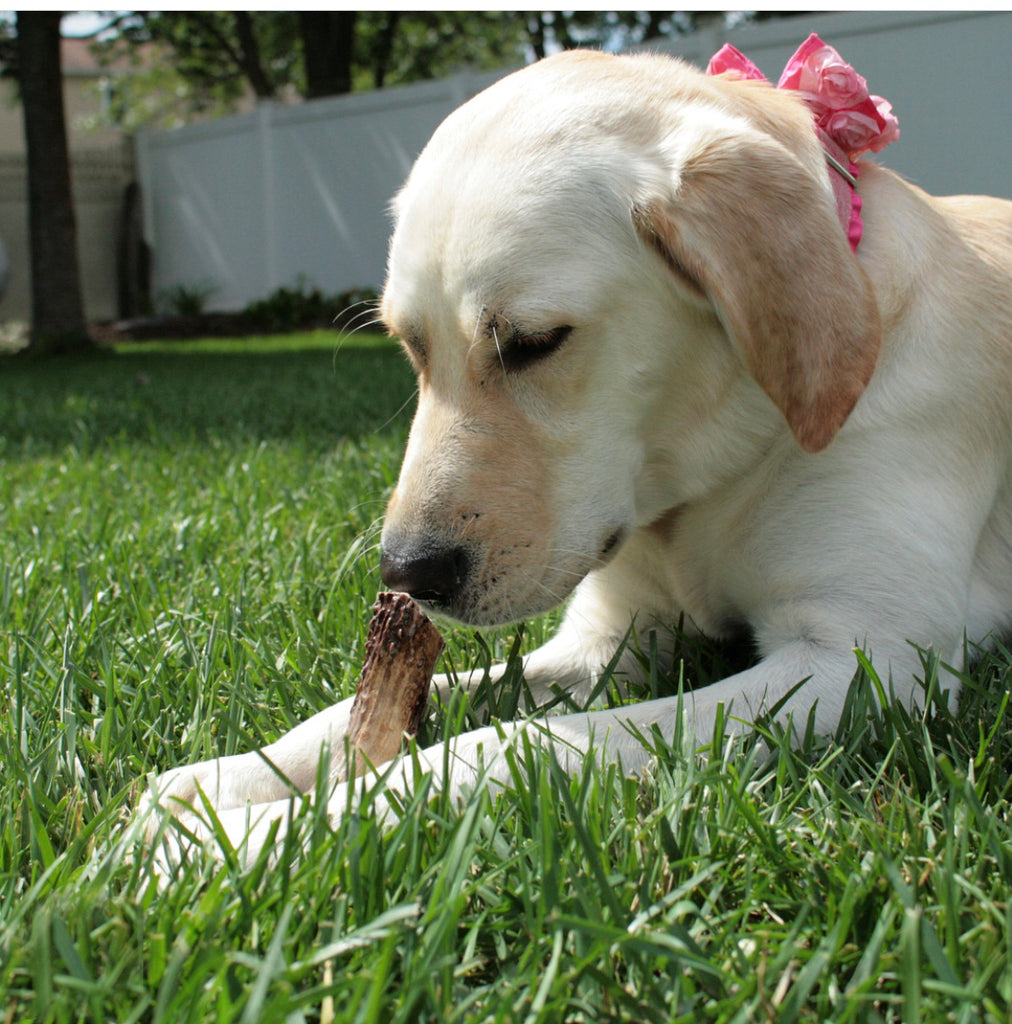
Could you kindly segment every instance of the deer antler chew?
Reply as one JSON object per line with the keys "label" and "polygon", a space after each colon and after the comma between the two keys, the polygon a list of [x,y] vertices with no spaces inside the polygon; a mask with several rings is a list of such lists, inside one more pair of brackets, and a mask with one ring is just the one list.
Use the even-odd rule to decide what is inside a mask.
{"label": "deer antler chew", "polygon": [[[383,592],[377,595],[366,643],[366,656],[350,718],[347,755],[352,760],[355,774],[360,774],[369,767],[386,763],[399,754],[404,736],[416,735],[424,712],[433,669],[444,644],[438,629],[408,594]],[[337,781],[348,778],[348,764],[342,761],[335,772]]]}

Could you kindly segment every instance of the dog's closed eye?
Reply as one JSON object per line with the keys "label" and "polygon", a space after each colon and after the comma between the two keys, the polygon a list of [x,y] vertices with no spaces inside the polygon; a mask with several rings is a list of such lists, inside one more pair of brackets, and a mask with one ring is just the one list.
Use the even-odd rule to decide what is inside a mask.
{"label": "dog's closed eye", "polygon": [[505,338],[497,338],[498,357],[504,370],[510,373],[518,372],[556,352],[564,344],[574,329],[567,324],[543,332],[529,333],[518,331]]}

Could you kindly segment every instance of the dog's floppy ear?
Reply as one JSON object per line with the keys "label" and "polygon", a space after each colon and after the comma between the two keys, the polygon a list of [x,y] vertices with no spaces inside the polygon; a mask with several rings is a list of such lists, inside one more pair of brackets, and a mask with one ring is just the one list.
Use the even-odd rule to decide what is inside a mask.
{"label": "dog's floppy ear", "polygon": [[830,200],[798,159],[767,135],[751,134],[713,139],[689,156],[679,170],[670,196],[638,205],[634,215],[638,231],[662,254],[674,273],[708,299],[755,380],[780,409],[802,449],[815,453],[826,447],[844,423],[873,373],[881,332],[872,286],[851,252]]}

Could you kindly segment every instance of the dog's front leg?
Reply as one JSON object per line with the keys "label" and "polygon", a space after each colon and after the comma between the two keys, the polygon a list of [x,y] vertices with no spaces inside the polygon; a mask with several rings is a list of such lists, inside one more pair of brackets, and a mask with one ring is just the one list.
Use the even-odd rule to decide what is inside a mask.
{"label": "dog's front leg", "polygon": [[[644,672],[629,635],[633,617],[631,612],[598,632],[581,627],[580,620],[569,615],[553,638],[522,658],[523,678],[535,707],[553,704],[562,711],[575,705],[585,708],[594,696],[603,675],[610,674],[622,687],[642,681]],[[459,688],[473,693],[486,678],[492,684],[499,684],[509,669],[505,662],[483,669],[475,669],[465,673],[435,675],[431,695],[446,704],[452,691]],[[660,635],[662,660],[669,655],[667,634]],[[557,702],[558,695],[565,695],[570,701]]]}
{"label": "dog's front leg", "polygon": [[[289,799],[314,790],[323,750],[328,748],[332,764],[340,754],[349,725],[354,698],[348,698],[316,714],[261,750],[213,759],[178,767],[153,777],[139,804],[138,815],[145,818],[148,835],[156,833],[159,821],[153,810],[158,805],[181,819],[202,813],[205,803],[238,828],[252,806],[254,819],[268,806],[280,801],[287,807]],[[573,636],[561,635],[525,658],[525,672],[537,702],[550,700],[554,688],[568,689],[589,688],[600,668]],[[484,671],[473,671],[461,677],[435,676],[432,692],[445,702],[454,686],[473,691],[485,677]],[[493,683],[499,682],[507,666],[497,664],[487,673]],[[601,657],[612,656],[614,648],[602,648]]]}
{"label": "dog's front leg", "polygon": [[185,816],[192,807],[199,812],[206,800],[217,813],[251,805],[261,805],[310,791],[315,785],[321,754],[328,747],[332,759],[338,755],[348,728],[354,698],[349,698],[327,708],[285,734],[274,743],[258,751],[212,759],[192,765],[178,767],[154,777],[140,803],[137,814],[146,819],[145,826],[149,834],[157,830],[158,822],[153,810],[156,804],[178,816]]}
{"label": "dog's front leg", "polygon": [[[395,807],[423,784],[428,795],[440,794],[453,804],[463,801],[477,788],[487,786],[494,791],[515,785],[517,765],[522,772],[526,749],[548,750],[565,775],[576,775],[588,755],[605,762],[618,762],[626,772],[640,773],[652,757],[649,747],[651,726],[657,725],[666,736],[675,732],[676,715],[681,708],[676,698],[603,711],[580,712],[519,722],[500,723],[477,729],[403,756],[356,779],[333,785],[327,804],[326,817],[336,827],[345,813],[366,810],[382,821],[397,813]],[[163,853],[167,863],[183,858],[190,843],[221,857],[218,835],[220,829],[245,863],[253,863],[269,845],[278,846],[291,825],[298,805],[289,794],[285,798],[214,811],[214,823],[198,801],[190,814],[180,815],[192,839],[173,833],[165,836]],[[684,708],[687,726],[691,730],[691,708]]]}
{"label": "dog's front leg", "polygon": [[[414,792],[417,783],[424,783],[429,794],[440,793],[455,804],[479,786],[505,787],[512,784],[513,769],[510,754],[527,740],[534,747],[549,743],[566,772],[575,772],[578,762],[585,756],[586,738],[564,724],[557,733],[549,731],[543,722],[530,721],[523,723],[507,723],[478,729],[403,756],[360,777],[333,785],[327,802],[326,817],[334,827],[348,811],[367,810],[382,822],[397,811],[393,807]],[[222,858],[225,854],[220,839],[222,832],[243,863],[254,863],[268,845],[278,847],[291,825],[300,806],[290,791],[284,798],[226,808],[214,807],[210,814],[198,798],[177,814],[186,832],[159,830],[160,817],[152,815],[148,839],[160,841],[156,854],[161,872],[168,877],[175,862],[184,860],[192,846]]]}

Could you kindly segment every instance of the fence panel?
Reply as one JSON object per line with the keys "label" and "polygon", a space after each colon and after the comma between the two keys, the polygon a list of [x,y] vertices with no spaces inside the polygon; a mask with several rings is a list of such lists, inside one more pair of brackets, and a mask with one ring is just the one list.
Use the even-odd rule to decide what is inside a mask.
{"label": "fence panel", "polygon": [[280,287],[303,283],[329,292],[380,285],[384,276],[390,202],[434,128],[452,110],[499,76],[466,74],[443,81],[373,93],[309,102],[292,108],[266,104],[253,113],[171,132],[145,133],[139,139],[138,161],[145,200],[146,237],[153,250],[153,291],[156,298],[178,285],[213,288],[207,308],[234,311]]}
{"label": "fence panel", "polygon": [[266,270],[266,225],[262,200],[265,184],[258,115],[249,113],[170,133],[144,134],[139,141],[138,160],[145,214],[145,238],[152,250],[152,292],[157,304],[174,287],[207,292],[209,308],[234,309],[244,304],[246,296],[264,293],[271,286]]}

